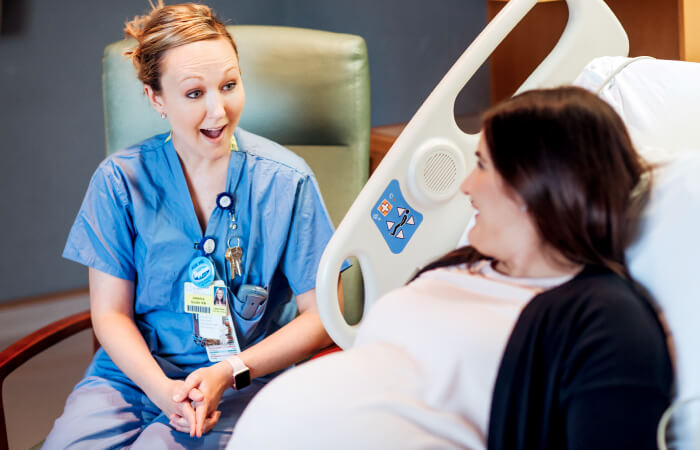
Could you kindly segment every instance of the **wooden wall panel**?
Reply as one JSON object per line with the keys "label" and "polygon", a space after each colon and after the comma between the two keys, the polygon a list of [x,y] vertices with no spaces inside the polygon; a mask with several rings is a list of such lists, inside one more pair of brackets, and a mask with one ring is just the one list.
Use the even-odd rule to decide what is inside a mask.
{"label": "wooden wall panel", "polygon": [[[662,59],[682,59],[700,61],[700,0],[605,0],[619,19],[626,31],[630,41],[630,56],[647,55]],[[491,86],[491,95],[493,103],[510,96],[554,46],[565,26],[568,16],[568,8],[563,0],[540,1],[495,51],[490,60]],[[507,1],[500,0],[487,0],[487,12],[489,21],[506,5]]]}
{"label": "wooden wall panel", "polygon": [[[490,58],[491,90],[491,101],[495,103],[512,95],[515,91],[551,50],[554,46],[565,27],[568,16],[568,10],[564,1],[555,1],[551,2],[540,2],[523,19],[498,47]],[[505,6],[506,2],[496,1],[488,1],[487,7],[488,21],[492,18]]]}
{"label": "wooden wall panel", "polygon": [[696,0],[681,0],[680,11],[680,52],[682,60],[700,62],[700,1]]}

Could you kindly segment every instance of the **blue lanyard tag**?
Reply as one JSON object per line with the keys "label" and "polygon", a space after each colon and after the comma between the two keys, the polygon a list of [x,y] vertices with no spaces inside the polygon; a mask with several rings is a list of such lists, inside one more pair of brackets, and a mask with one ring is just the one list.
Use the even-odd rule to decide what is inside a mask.
{"label": "blue lanyard tag", "polygon": [[215,269],[213,264],[209,258],[202,256],[198,256],[192,260],[189,266],[189,273],[190,279],[195,286],[202,288],[210,286],[215,278]]}

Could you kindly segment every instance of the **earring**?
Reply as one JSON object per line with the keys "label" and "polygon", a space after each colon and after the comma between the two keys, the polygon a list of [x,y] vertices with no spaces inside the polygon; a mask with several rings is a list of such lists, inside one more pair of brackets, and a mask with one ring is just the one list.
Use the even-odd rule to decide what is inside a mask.
{"label": "earring", "polygon": [[526,212],[527,210],[527,205],[523,204],[520,208],[521,212]]}
{"label": "earring", "polygon": [[161,118],[162,119],[166,119],[167,116],[165,112],[161,112],[160,116]]}

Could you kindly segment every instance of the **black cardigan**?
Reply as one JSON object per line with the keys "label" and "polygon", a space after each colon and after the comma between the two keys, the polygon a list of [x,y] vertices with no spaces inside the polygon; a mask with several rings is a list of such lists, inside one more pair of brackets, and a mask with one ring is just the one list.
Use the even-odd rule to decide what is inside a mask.
{"label": "black cardigan", "polygon": [[587,266],[583,271],[567,283],[536,296],[523,310],[508,341],[495,383],[488,435],[488,449],[556,450],[573,449],[656,449],[655,433],[658,421],[670,401],[673,373],[662,327],[650,304],[626,281],[610,272]]}

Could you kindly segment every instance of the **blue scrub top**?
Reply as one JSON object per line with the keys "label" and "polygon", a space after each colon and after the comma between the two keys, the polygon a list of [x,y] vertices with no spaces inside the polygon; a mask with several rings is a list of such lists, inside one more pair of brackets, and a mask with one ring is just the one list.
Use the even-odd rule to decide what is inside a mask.
{"label": "blue scrub top", "polygon": [[[154,356],[168,374],[178,369],[188,372],[209,363],[204,348],[194,343],[193,316],[184,312],[184,283],[190,281],[188,267],[191,260],[202,253],[193,247],[204,235],[213,236],[217,243],[213,258],[220,279],[225,272],[224,254],[231,231],[229,212],[216,207],[212,213],[204,234],[196,217],[180,160],[166,132],[113,154],[100,164],[90,182],[84,201],[69,235],[63,256],[119,278],[134,281],[136,286],[134,309],[136,323]],[[238,148],[230,153],[226,191],[234,195],[234,209],[243,251],[243,275],[231,286],[234,294],[243,283],[266,287],[269,293],[265,308],[257,317],[247,320],[237,314],[236,300],[232,301],[231,309],[242,349],[255,343],[276,330],[294,316],[286,311],[292,292],[296,295],[314,288],[318,265],[323,251],[333,232],[333,227],[323,202],[313,173],[301,158],[278,144],[238,128],[234,134]],[[116,369],[104,351],[99,351],[92,369],[93,374]]]}

